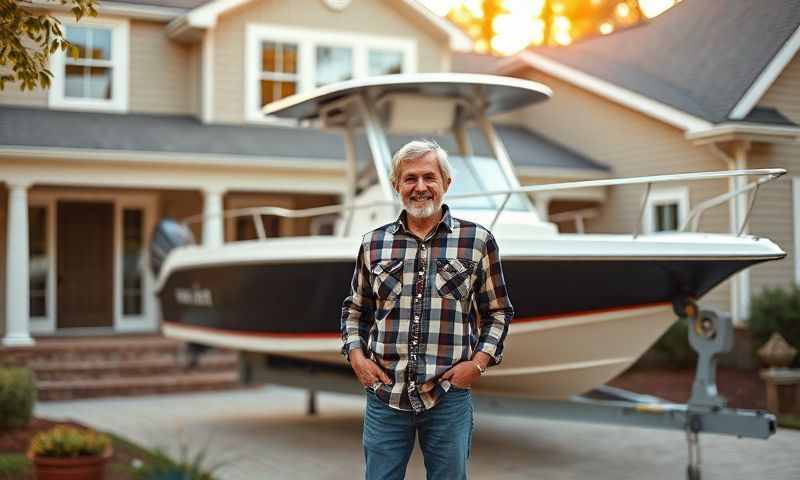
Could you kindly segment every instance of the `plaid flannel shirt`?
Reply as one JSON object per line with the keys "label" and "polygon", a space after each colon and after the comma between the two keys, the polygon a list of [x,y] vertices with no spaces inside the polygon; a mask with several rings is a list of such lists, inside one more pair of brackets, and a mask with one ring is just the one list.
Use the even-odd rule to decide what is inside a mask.
{"label": "plaid flannel shirt", "polygon": [[452,217],[445,204],[441,221],[427,238],[420,240],[405,227],[405,211],[395,222],[379,228],[365,235],[360,248],[352,281],[351,294],[343,301],[341,323],[343,344],[342,353],[347,356],[353,349],[360,348],[381,367],[393,384],[377,384],[373,387],[377,396],[392,408],[419,412],[431,408],[450,387],[450,382],[439,379],[443,373],[459,362],[471,359],[476,350],[488,353],[494,365],[501,361],[504,341],[513,313],[503,276],[497,244],[491,233],[482,226]]}

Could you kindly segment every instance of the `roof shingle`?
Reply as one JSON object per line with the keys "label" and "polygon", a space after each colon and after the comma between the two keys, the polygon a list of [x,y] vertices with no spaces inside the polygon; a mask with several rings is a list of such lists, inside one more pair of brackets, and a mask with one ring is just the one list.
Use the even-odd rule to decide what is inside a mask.
{"label": "roof shingle", "polygon": [[796,0],[685,0],[676,6],[645,24],[610,35],[592,38],[567,47],[539,47],[531,50],[551,59],[714,123],[725,121],[735,106],[773,58],[800,25],[800,3]]}

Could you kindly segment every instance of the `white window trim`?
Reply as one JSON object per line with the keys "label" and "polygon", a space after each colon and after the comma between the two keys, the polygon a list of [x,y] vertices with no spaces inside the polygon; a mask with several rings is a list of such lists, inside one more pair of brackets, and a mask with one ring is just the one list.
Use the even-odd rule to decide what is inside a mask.
{"label": "white window trim", "polygon": [[[56,285],[57,253],[56,249],[57,239],[56,225],[57,205],[58,200],[77,201],[101,201],[114,203],[113,246],[114,257],[113,316],[113,332],[156,331],[159,324],[157,300],[154,295],[155,279],[149,268],[149,250],[147,241],[149,233],[153,231],[156,222],[157,200],[154,195],[142,194],[126,194],[95,192],[77,192],[55,190],[51,191],[34,191],[30,193],[29,206],[46,206],[48,210],[48,230],[47,234],[49,263],[47,302],[47,317],[30,317],[30,333],[47,334],[57,333],[57,296]],[[143,281],[143,314],[136,316],[126,316],[122,314],[122,232],[123,228],[122,210],[131,207],[143,209],[143,231],[144,239],[142,247]]]}
{"label": "white window trim", "polygon": [[259,83],[261,74],[259,53],[261,42],[268,41],[298,44],[298,93],[307,92],[315,88],[315,50],[317,46],[349,47],[353,49],[353,78],[362,78],[368,75],[368,51],[373,50],[389,50],[402,51],[404,56],[403,73],[415,73],[417,65],[417,42],[415,38],[368,35],[298,28],[267,24],[246,24],[244,92],[244,108],[246,120],[253,122],[275,123],[274,119],[266,118],[261,114],[256,101],[259,94]]}
{"label": "white window trim", "polygon": [[661,205],[677,203],[678,207],[678,227],[682,224],[688,215],[690,203],[689,200],[689,188],[684,186],[666,189],[660,189],[651,191],[648,197],[644,212],[642,229],[643,233],[648,234],[661,233],[656,231],[656,222],[655,207]]}
{"label": "white window trim", "polygon": [[[151,331],[157,328],[155,297],[153,292],[155,281],[149,267],[149,254],[148,241],[150,233],[155,229],[156,203],[154,196],[123,196],[115,199],[115,219],[114,226],[115,234],[114,249],[115,253],[114,260],[115,277],[114,298],[114,330],[122,332],[131,331]],[[142,248],[141,253],[142,279],[142,315],[123,315],[123,308],[123,228],[123,211],[127,208],[136,208],[142,210]]]}
{"label": "white window trim", "polygon": [[65,61],[67,52],[59,51],[50,56],[50,70],[54,74],[49,92],[49,104],[50,108],[81,110],[127,112],[129,107],[129,20],[121,19],[86,17],[77,22],[72,18],[65,16],[56,16],[61,22],[63,26],[97,26],[110,28],[112,32],[112,98],[108,100],[69,98],[64,96],[65,68]]}
{"label": "white window trim", "polygon": [[46,250],[48,258],[48,274],[46,284],[46,315],[42,317],[36,317],[31,315],[29,318],[29,328],[31,333],[47,333],[55,331],[55,322],[56,282],[55,284],[56,265],[55,261],[56,257],[55,243],[56,239],[55,232],[56,225],[55,218],[55,199],[52,197],[40,197],[30,196],[28,207],[42,207],[46,208],[46,238],[47,246]]}

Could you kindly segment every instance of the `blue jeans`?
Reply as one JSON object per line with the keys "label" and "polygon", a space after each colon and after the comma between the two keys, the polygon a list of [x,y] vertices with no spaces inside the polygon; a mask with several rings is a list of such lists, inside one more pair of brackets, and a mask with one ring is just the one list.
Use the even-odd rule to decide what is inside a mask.
{"label": "blue jeans", "polygon": [[424,459],[428,480],[467,479],[467,468],[473,428],[473,408],[470,390],[453,388],[443,395],[432,409],[419,413],[395,410],[384,403],[371,391],[367,390],[367,404],[364,417],[363,442],[366,464],[366,480],[404,479],[408,462],[418,436]]}

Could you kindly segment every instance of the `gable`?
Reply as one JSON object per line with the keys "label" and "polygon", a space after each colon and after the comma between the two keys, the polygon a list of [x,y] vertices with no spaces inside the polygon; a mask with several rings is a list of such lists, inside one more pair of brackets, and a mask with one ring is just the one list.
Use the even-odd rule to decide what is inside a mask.
{"label": "gable", "polygon": [[783,114],[795,123],[800,123],[800,54],[796,53],[792,60],[788,63],[784,70],[766,92],[758,104],[759,107],[766,107],[773,108]]}
{"label": "gable", "polygon": [[218,33],[216,44],[220,47],[226,33],[232,31],[245,32],[247,24],[279,25],[283,27],[317,30],[322,33],[331,32],[370,36],[404,37],[416,40],[418,44],[419,60],[416,71],[425,72],[441,71],[444,59],[449,53],[447,37],[441,33],[421,26],[419,21],[415,22],[388,2],[371,0],[353,0],[347,8],[337,12],[325,6],[322,0],[253,0],[222,14],[217,21]]}

